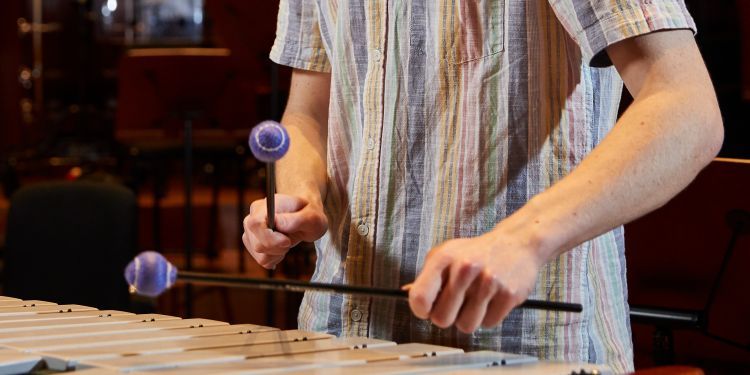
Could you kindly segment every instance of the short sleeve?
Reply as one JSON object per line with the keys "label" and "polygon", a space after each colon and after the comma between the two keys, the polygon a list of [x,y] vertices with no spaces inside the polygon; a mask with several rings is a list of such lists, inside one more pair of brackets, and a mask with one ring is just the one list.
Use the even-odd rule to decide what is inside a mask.
{"label": "short sleeve", "polygon": [[308,0],[281,0],[278,15],[276,38],[270,53],[271,60],[279,64],[300,69],[322,72],[330,72],[331,68],[324,44],[321,36],[320,23],[316,2]]}
{"label": "short sleeve", "polygon": [[619,41],[660,30],[677,29],[689,29],[696,33],[696,26],[685,5],[683,0],[548,0],[560,21],[580,47],[585,61],[592,66],[605,67],[612,64],[605,50],[609,46]]}

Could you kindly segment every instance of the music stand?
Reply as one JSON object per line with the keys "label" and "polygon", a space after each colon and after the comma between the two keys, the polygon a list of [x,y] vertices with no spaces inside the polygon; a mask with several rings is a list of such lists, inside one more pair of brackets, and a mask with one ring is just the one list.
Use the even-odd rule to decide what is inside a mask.
{"label": "music stand", "polygon": [[[177,157],[182,153],[184,168],[184,248],[185,268],[192,269],[193,243],[192,202],[192,176],[194,147],[213,152],[225,150],[236,154],[246,138],[255,117],[254,87],[244,76],[231,57],[229,50],[202,48],[160,48],[130,50],[122,59],[120,69],[116,137],[122,143],[140,146],[139,153],[146,151],[156,158]],[[186,288],[186,314],[191,315],[191,290]],[[158,201],[154,200],[155,235],[158,235]],[[216,230],[216,223],[212,223],[212,231]]]}
{"label": "music stand", "polygon": [[715,159],[686,189],[661,208],[627,225],[625,230],[628,268],[629,301],[635,313],[631,315],[634,322],[642,322],[655,325],[654,341],[656,362],[668,362],[673,359],[672,328],[687,327],[698,330],[708,337],[745,350],[750,349],[750,302],[745,295],[750,286],[750,202],[747,196],[747,188],[750,184],[750,160]]}

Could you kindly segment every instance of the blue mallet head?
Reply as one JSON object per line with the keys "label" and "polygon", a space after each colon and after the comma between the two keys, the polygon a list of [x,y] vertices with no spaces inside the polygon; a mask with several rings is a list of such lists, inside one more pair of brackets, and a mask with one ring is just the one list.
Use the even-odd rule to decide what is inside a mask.
{"label": "blue mallet head", "polygon": [[262,122],[254,127],[251,132],[249,138],[249,145],[252,153],[258,160],[269,163],[274,162],[284,156],[289,148],[290,141],[288,133],[280,123],[274,121],[268,120]]}
{"label": "blue mallet head", "polygon": [[156,297],[174,284],[177,277],[177,268],[173,266],[170,262],[159,253],[152,251],[145,251],[136,256],[125,268],[124,275],[132,293],[152,297]]}

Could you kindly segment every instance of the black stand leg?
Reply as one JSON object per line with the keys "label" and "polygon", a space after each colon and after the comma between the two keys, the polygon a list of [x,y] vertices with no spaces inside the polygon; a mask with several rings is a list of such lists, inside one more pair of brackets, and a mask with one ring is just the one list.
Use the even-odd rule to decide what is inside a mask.
{"label": "black stand leg", "polygon": [[154,177],[153,207],[152,212],[152,225],[154,250],[161,254],[163,250],[161,232],[161,202],[166,194],[166,183],[167,167],[164,160],[156,160],[153,165]]}
{"label": "black stand leg", "polygon": [[750,234],[750,213],[740,209],[732,209],[725,216],[725,220],[731,231],[730,239],[727,245],[723,259],[718,273],[710,291],[704,310],[707,316],[711,309],[719,291],[722,286],[722,281],[732,259],[737,242],[740,236]]}
{"label": "black stand leg", "polygon": [[237,172],[238,174],[237,196],[238,204],[237,206],[239,243],[238,246],[238,272],[242,274],[245,272],[244,256],[245,251],[244,244],[241,237],[244,231],[243,223],[245,215],[245,197],[244,193],[245,187],[245,167],[244,148],[242,153],[239,152],[240,148],[238,148],[238,168]]}
{"label": "black stand leg", "polygon": [[[193,233],[192,210],[192,168],[193,164],[192,155],[192,120],[187,118],[184,123],[184,190],[185,197],[184,206],[184,247],[185,269],[192,270],[193,241],[192,235]],[[185,287],[185,317],[192,317],[192,285],[188,283]]]}
{"label": "black stand leg", "polygon": [[673,334],[672,330],[666,327],[657,326],[653,334],[653,358],[656,366],[661,366],[674,364],[675,359]]}
{"label": "black stand leg", "polygon": [[209,222],[209,234],[207,248],[207,255],[210,260],[214,261],[220,256],[220,250],[217,245],[217,233],[219,229],[219,221],[218,217],[219,213],[220,183],[219,176],[221,176],[220,165],[220,160],[213,160],[213,169],[211,173],[212,183],[212,189]]}

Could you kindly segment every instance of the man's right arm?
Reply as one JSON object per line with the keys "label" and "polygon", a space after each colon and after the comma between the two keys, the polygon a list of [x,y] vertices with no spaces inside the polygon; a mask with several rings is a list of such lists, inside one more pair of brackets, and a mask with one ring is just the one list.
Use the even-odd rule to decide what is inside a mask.
{"label": "man's right arm", "polygon": [[299,70],[294,70],[292,78],[289,98],[282,121],[290,136],[291,141],[289,150],[286,156],[277,162],[277,188],[280,193],[305,198],[310,202],[322,205],[326,192],[327,173],[326,168],[326,149],[328,110],[330,94],[330,74]]}
{"label": "man's right arm", "polygon": [[290,136],[290,148],[287,154],[277,162],[277,189],[279,193],[275,197],[275,222],[277,231],[272,231],[268,228],[265,199],[252,202],[250,212],[243,222],[245,231],[242,238],[247,250],[260,265],[266,268],[273,268],[280,262],[291,247],[302,241],[313,241],[321,237],[327,229],[327,221],[323,208],[327,182],[326,153],[328,109],[330,94],[330,74],[299,70],[293,72],[289,98],[282,121]]}

